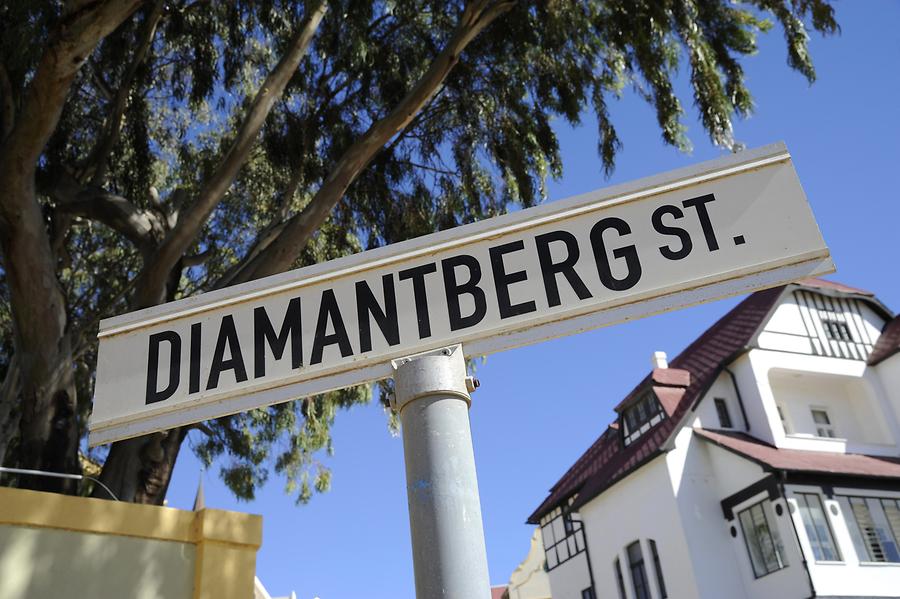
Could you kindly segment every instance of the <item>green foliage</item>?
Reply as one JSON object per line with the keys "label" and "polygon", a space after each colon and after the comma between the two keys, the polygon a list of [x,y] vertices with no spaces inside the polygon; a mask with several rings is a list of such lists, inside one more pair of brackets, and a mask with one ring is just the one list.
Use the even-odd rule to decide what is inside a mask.
{"label": "green foliage", "polygon": [[[349,189],[331,217],[297,259],[298,267],[478,220],[546,199],[545,180],[564,174],[553,123],[560,118],[576,126],[590,109],[598,120],[598,168],[610,173],[621,144],[608,107],[629,85],[654,108],[663,142],[685,150],[690,147],[682,104],[673,82],[683,62],[690,71],[690,84],[703,129],[717,146],[737,150],[731,120],[748,115],[754,106],[739,59],[757,52],[756,37],[777,22],[786,38],[788,64],[812,82],[816,76],[808,51],[809,28],[827,34],[838,31],[832,8],[825,0],[751,0],[743,4],[717,0],[551,0],[520,2],[471,43],[436,96],[380,153]],[[89,179],[82,170],[102,132],[116,92],[125,84],[129,93],[120,135],[100,187],[126,197],[140,209],[175,211],[200,188],[228,147],[255,91],[276,62],[307,9],[301,0],[168,1],[150,50],[130,81],[124,79],[152,3],[103,41],[81,70],[56,132],[41,161],[40,181],[51,181],[62,172]],[[464,2],[427,0],[394,1],[333,0],[307,55],[267,120],[259,143],[191,251],[210,255],[203,264],[184,269],[171,285],[171,299],[212,289],[252,249],[260,234],[274,229],[306,204],[350,144],[394,107],[430,65],[457,24]],[[274,468],[301,502],[328,488],[331,474],[316,456],[331,452],[330,429],[338,411],[371,401],[369,388],[355,388],[211,421],[191,436],[194,451],[208,466],[219,461],[223,480],[239,498],[250,500]],[[141,255],[124,237],[86,219],[64,224],[55,216],[47,220],[64,231],[59,276],[69,302],[70,324],[78,350],[76,366],[83,420],[88,408],[95,363],[93,332],[99,318],[127,310],[129,285],[141,267]],[[60,2],[0,0],[0,56],[15,86],[25,86],[41,55],[41,44],[59,16]],[[5,357],[10,354],[10,321],[5,302],[0,308],[0,342]],[[165,209],[155,205],[155,189]]]}

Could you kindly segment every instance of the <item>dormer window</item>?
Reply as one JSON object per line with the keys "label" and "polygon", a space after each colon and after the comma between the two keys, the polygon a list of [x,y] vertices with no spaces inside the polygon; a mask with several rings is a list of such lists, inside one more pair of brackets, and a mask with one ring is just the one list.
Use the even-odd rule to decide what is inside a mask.
{"label": "dormer window", "polygon": [[665,413],[653,391],[648,391],[635,402],[623,410],[622,415],[623,437],[625,446],[629,445],[655,425],[665,419]]}

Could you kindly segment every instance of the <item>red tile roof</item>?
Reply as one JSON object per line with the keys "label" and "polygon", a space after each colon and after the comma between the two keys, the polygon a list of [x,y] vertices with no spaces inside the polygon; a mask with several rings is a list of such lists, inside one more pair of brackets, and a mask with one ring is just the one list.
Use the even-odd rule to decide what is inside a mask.
{"label": "red tile roof", "polygon": [[[676,379],[656,377],[651,372],[619,405],[624,406],[652,386],[668,417],[628,446],[624,448],[619,431],[612,427],[608,428],[551,489],[549,495],[528,519],[529,524],[537,524],[541,518],[574,493],[579,492],[574,508],[584,504],[660,453],[672,433],[680,427],[680,421],[715,380],[724,366],[746,347],[781,295],[784,286],[753,293],[708,329],[670,363],[670,369],[686,370],[690,377],[678,374]],[[661,380],[668,382],[689,382],[688,386],[679,388],[659,385]]]}
{"label": "red tile roof", "polygon": [[832,290],[847,293],[875,297],[875,294],[869,291],[849,286],[838,282],[817,278],[808,278],[798,281],[797,283],[806,287]]}
{"label": "red tile roof", "polygon": [[878,339],[867,361],[868,365],[876,365],[891,356],[900,351],[900,316],[896,316],[886,325]]}
{"label": "red tile roof", "polygon": [[694,434],[723,448],[745,457],[771,470],[838,475],[875,477],[900,479],[900,458],[853,454],[798,450],[778,448],[743,433],[728,431],[717,431],[695,428]]}
{"label": "red tile roof", "polygon": [[495,586],[491,587],[491,599],[503,599],[508,596],[505,594],[508,588],[505,584],[500,586]]}

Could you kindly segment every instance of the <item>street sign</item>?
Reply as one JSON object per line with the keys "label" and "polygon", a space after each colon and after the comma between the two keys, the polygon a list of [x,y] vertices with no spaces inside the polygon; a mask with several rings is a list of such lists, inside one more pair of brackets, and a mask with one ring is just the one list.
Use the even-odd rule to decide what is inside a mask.
{"label": "street sign", "polygon": [[95,445],[389,377],[392,359],[461,343],[467,356],[483,355],[739,293],[744,293],[835,270],[784,145],[775,144],[690,167],[551,203],[301,269],[104,320],[100,325],[98,369],[89,443]]}

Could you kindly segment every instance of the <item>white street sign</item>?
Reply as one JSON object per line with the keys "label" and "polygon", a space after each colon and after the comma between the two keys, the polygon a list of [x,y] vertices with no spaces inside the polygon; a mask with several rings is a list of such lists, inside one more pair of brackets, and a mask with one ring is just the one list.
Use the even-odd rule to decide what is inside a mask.
{"label": "white street sign", "polygon": [[100,325],[98,367],[90,437],[91,446],[392,376],[390,360],[461,342],[467,356],[482,355],[739,293],[744,293],[835,270],[784,145],[775,144],[687,168],[532,208],[317,265],[104,320]]}

